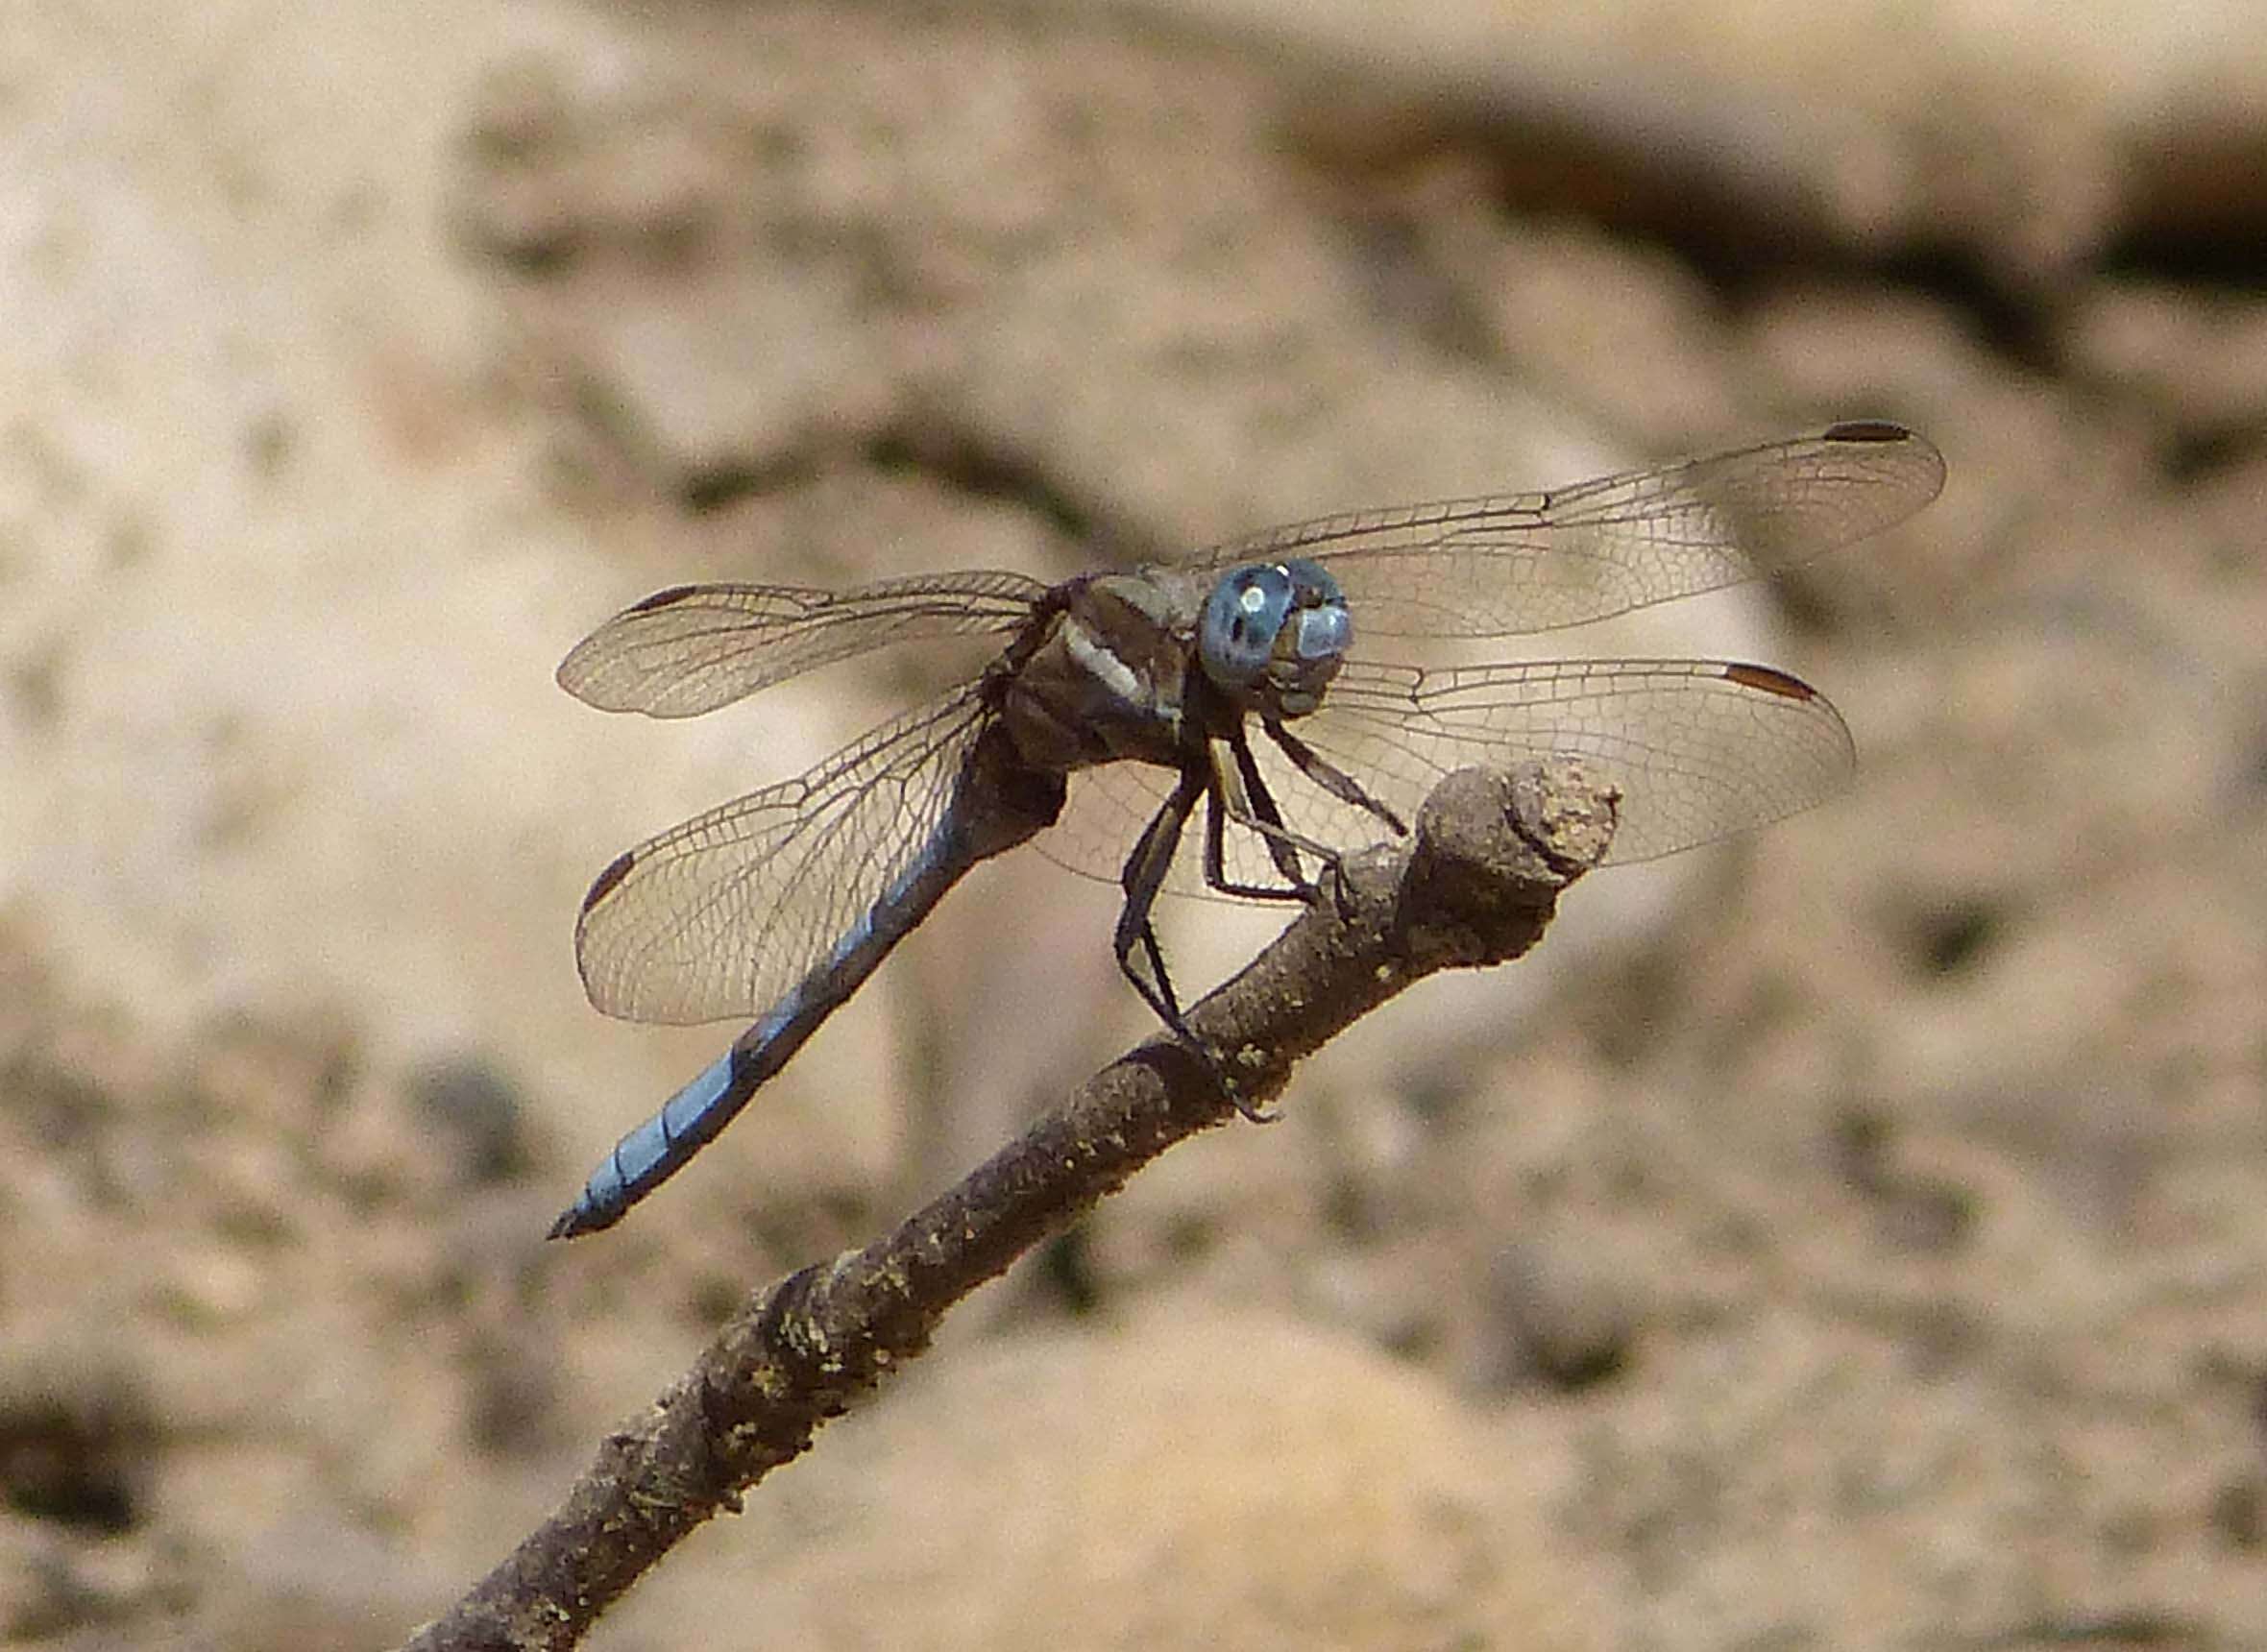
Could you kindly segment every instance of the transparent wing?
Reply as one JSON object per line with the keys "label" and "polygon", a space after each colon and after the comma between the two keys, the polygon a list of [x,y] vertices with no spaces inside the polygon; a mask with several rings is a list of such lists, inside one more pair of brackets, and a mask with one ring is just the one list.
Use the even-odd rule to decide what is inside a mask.
{"label": "transparent wing", "polygon": [[887,724],[833,755],[799,778],[762,790],[689,820],[620,857],[594,883],[577,924],[577,956],[589,997],[601,1011],[633,1020],[677,1024],[760,1014],[815,968],[924,850],[953,799],[963,759],[989,718],[974,684]]}
{"label": "transparent wing", "polygon": [[720,584],[681,586],[658,592],[605,622],[571,651],[556,673],[561,687],[599,710],[639,712],[657,717],[684,717],[710,711],[805,670],[895,643],[1012,632],[1049,588],[1022,574],[988,571],[898,578],[837,592],[785,586]]}
{"label": "transparent wing", "polygon": [[[1570,660],[1439,669],[1349,663],[1319,712],[1290,725],[1290,731],[1409,823],[1436,782],[1455,768],[1559,754],[1582,756],[1622,791],[1621,813],[1607,862],[1627,863],[1675,853],[1809,808],[1844,788],[1855,766],[1848,730],[1831,704],[1797,679],[1760,665],[1673,660]],[[1075,871],[1115,881],[1126,845],[1171,788],[1171,773],[1129,763],[1077,776],[1063,822],[1036,840],[1051,857]],[[1254,724],[1251,747],[1287,825],[1306,838],[1343,850],[1366,846],[1392,835],[1377,817],[1331,795],[1307,777]],[[1231,879],[1280,886],[1262,843],[1231,824],[1223,857]],[[1177,892],[1203,894],[1201,815],[1184,838],[1168,885]]]}
{"label": "transparent wing", "polygon": [[1323,712],[1294,731],[1408,819],[1426,792],[1449,771],[1479,762],[1495,765],[1553,753],[1584,757],[1624,794],[1608,863],[1654,859],[1776,820],[1823,801],[1845,788],[1856,765],[1848,729],[1832,704],[1798,679],[1767,667],[1718,662],[1668,660],[1574,660],[1426,670],[1400,667],[1349,667]]}
{"label": "transparent wing", "polygon": [[1426,504],[1336,517],[1282,527],[1204,552],[1183,567],[1199,570],[1294,556],[1311,557],[1329,568],[1350,601],[1357,636],[1483,637],[1526,634],[1594,621],[1641,607],[1732,585],[1792,566],[1900,522],[1935,498],[1943,484],[1944,461],[1928,440],[1894,424],[1852,422],[1811,437],[1762,445],[1539,493]]}

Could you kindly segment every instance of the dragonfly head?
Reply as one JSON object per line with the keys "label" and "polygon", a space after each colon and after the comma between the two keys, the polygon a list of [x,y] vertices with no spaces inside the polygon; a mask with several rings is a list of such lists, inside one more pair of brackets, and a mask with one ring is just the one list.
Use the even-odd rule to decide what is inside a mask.
{"label": "dragonfly head", "polygon": [[1199,629],[1199,655],[1208,678],[1241,703],[1290,718],[1315,711],[1353,640],[1352,618],[1342,593],[1330,575],[1311,560],[1292,559],[1280,564],[1251,564],[1233,570],[1220,579],[1206,599]]}

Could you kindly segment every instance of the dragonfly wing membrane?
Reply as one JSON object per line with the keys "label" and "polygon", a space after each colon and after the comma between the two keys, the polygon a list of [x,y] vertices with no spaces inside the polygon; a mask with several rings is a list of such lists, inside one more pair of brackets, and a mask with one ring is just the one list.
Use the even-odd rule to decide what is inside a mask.
{"label": "dragonfly wing membrane", "polygon": [[1011,632],[1025,621],[1047,587],[1022,574],[981,571],[884,581],[841,592],[773,585],[718,584],[680,586],[657,593],[606,621],[571,651],[556,673],[562,688],[597,708],[674,719],[705,713],[807,670],[897,643]]}
{"label": "dragonfly wing membrane", "polygon": [[[1408,825],[1439,780],[1459,767],[1498,766],[1557,755],[1582,758],[1622,792],[1618,826],[1607,863],[1631,863],[1670,855],[1799,813],[1844,790],[1856,767],[1849,731],[1832,703],[1797,679],[1766,666],[1694,660],[1579,659],[1434,669],[1363,662],[1347,664],[1320,712],[1288,725],[1293,734]],[[1036,840],[1052,860],[1082,874],[1115,882],[1125,847],[1172,789],[1169,771],[1122,763],[1077,776],[1063,824]],[[1321,786],[1255,725],[1249,741],[1264,785],[1289,830],[1343,853],[1393,838],[1384,820]],[[1231,822],[1224,834],[1224,863],[1231,881],[1262,887],[1282,885],[1261,838]],[[1201,811],[1184,836],[1165,887],[1175,894],[1206,894]]]}
{"label": "dragonfly wing membrane", "polygon": [[1548,491],[1424,504],[1292,524],[1203,553],[1200,568],[1304,555],[1328,568],[1354,613],[1357,635],[1473,638],[1531,634],[1599,620],[1639,608],[1721,588],[1796,565],[1900,522],[1933,499],[1943,486],[1944,461],[1928,440],[1892,424],[1840,425],[1814,436],[1752,447]]}
{"label": "dragonfly wing membrane", "polygon": [[1458,767],[1563,755],[1584,759],[1622,792],[1609,864],[1655,859],[1798,813],[1841,791],[1854,772],[1854,751],[1846,726],[1829,701],[1796,679],[1770,668],[1723,662],[1670,660],[1568,660],[1440,669],[1365,665],[1347,668],[1324,711],[1298,726],[1303,737],[1408,818],[1439,778]]}
{"label": "dragonfly wing membrane", "polygon": [[826,960],[924,855],[951,808],[965,757],[989,719],[976,684],[884,725],[803,775],[709,811],[622,855],[592,886],[576,928],[577,958],[591,1001],[607,1014],[646,1022],[688,1024],[764,1012]]}

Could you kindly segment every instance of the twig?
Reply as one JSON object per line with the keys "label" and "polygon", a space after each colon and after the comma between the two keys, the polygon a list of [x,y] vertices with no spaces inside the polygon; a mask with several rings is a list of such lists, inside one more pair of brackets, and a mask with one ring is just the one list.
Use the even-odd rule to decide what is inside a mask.
{"label": "twig", "polygon": [[[792,1275],[757,1295],[645,1415],[608,1439],[565,1503],[446,1615],[416,1633],[410,1652],[526,1652],[568,1647],[670,1546],[718,1511],[738,1511],[744,1490],[807,1448],[817,1427],[869,1395],[887,1373],[921,1352],[949,1307],[1070,1223],[1172,1144],[1231,1117],[1231,1104],[1197,1057],[1161,1038],[1137,1048],[1084,1084],[1065,1104],[882,1240]],[[1427,797],[1411,839],[1350,859],[1337,896],[1305,912],[1246,969],[1189,1011],[1191,1029],[1226,1057],[1245,1100],[1256,1105],[1281,1091],[1296,1061],[1393,995],[1440,968],[1490,965],[1521,956],[1542,936],[1561,889],[1604,856],[1614,825],[1616,794],[1572,760],[1551,760],[1501,775],[1475,768],[1450,775]]]}

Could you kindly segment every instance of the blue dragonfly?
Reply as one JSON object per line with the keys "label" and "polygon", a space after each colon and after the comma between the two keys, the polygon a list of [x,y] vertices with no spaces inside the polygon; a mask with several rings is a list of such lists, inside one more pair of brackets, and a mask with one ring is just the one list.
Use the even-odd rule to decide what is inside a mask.
{"label": "blue dragonfly", "polygon": [[1255,900],[1308,902],[1342,855],[1404,832],[1426,791],[1450,769],[1559,752],[1583,756],[1623,792],[1610,862],[1656,858],[1803,810],[1842,787],[1854,763],[1848,732],[1833,706],[1798,679],[1759,664],[1662,659],[1551,660],[1423,668],[1370,660],[1356,638],[1483,639],[1571,627],[1774,572],[1902,521],[1938,495],[1944,463],[1924,437],[1885,422],[1847,422],[1812,435],[1526,495],[1461,499],[1340,516],[1278,528],[1174,562],[1046,583],[1008,571],[902,577],[838,591],[731,582],[664,589],[607,621],[567,655],[557,679],[591,706],[672,719],[708,712],[806,670],[896,643],[965,636],[1003,638],[997,657],[931,703],[884,724],[802,774],[705,813],[620,856],[596,878],[577,920],[577,957],[590,1000],[606,1014],[669,1025],[754,1017],[727,1051],[611,1150],[551,1231],[560,1238],[611,1227],[710,1140],[973,866],[1035,838],[1063,863],[1119,884],[1124,896],[1112,941],[1119,967],[1167,1028],[1221,1071],[1187,1028],[1152,923],[1153,902],[1168,887]]}

